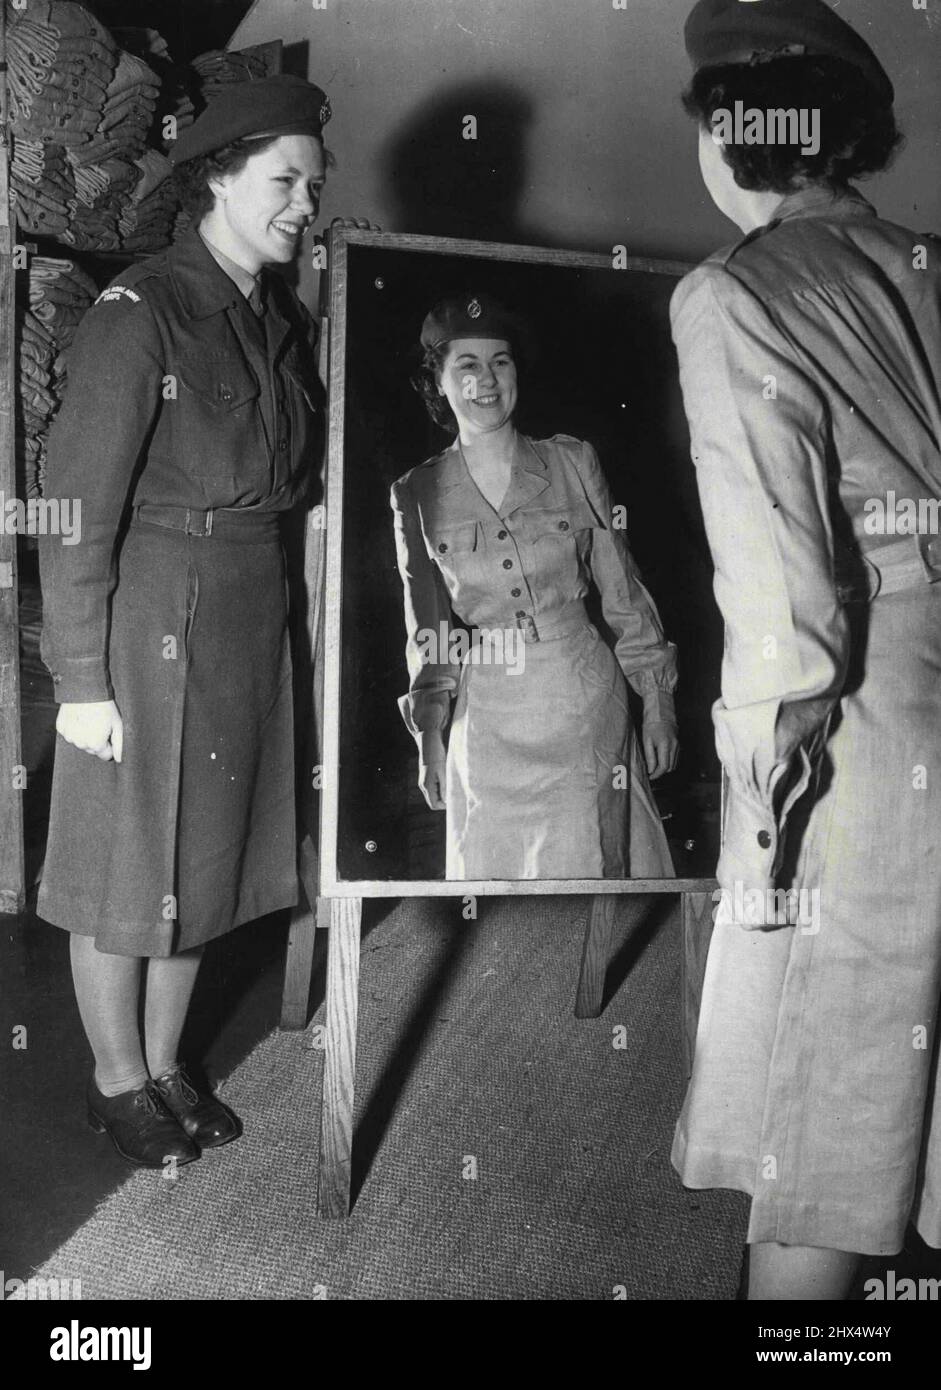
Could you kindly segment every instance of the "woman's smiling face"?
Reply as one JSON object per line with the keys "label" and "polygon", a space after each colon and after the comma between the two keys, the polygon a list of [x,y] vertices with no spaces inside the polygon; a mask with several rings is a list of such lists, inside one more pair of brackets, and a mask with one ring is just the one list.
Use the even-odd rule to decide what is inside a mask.
{"label": "woman's smiling face", "polygon": [[491,432],[506,424],[513,416],[518,399],[517,370],[510,344],[505,339],[462,338],[451,341],[438,375],[438,392],[447,398],[457,420],[462,441],[466,442],[472,437]]}
{"label": "woman's smiling face", "polygon": [[256,155],[252,155],[241,170],[209,181],[217,202],[205,221],[206,231],[213,243],[252,274],[256,274],[263,264],[292,262],[300,250],[303,234],[316,221],[325,174],[325,159],[321,140],[310,135],[282,136]]}

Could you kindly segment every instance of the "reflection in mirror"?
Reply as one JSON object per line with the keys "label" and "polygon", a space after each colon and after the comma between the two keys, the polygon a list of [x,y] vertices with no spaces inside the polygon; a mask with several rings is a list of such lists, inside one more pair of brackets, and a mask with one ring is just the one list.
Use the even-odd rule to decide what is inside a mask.
{"label": "reflection in mirror", "polygon": [[710,706],[717,693],[721,640],[669,333],[668,304],[677,277],[646,262],[617,271],[599,257],[459,244],[373,236],[374,245],[348,245],[345,283],[344,468],[340,730],[337,860],[341,880],[502,880],[702,877],[713,873],[718,847],[718,773],[712,748]]}

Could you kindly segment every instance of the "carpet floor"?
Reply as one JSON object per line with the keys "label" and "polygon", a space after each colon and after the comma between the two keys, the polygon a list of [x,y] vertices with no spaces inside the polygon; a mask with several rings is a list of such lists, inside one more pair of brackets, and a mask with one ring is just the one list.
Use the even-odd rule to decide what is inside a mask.
{"label": "carpet floor", "polygon": [[459,898],[366,904],[360,994],[353,1212],[346,1222],[321,1222],[315,1212],[322,1063],[322,1008],[305,1033],[273,1033],[230,1075],[221,1092],[245,1123],[243,1139],[179,1170],[175,1180],[155,1172],[136,1171],[35,1274],[81,1280],[84,1299],[179,1300],[185,1299],[722,1300],[735,1296],[748,1202],[733,1192],[684,1192],[668,1161],[672,1134],[684,1087],[680,1034],[678,900],[620,900],[606,1006],[599,1020],[576,1020],[572,1012],[587,899],[536,898],[478,900],[479,920],[464,922]]}

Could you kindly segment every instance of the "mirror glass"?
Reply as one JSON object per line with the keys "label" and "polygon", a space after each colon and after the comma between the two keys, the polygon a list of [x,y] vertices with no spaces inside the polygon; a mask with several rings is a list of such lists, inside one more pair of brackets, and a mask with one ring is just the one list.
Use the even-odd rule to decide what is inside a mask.
{"label": "mirror glass", "polygon": [[[635,260],[620,268],[598,256],[372,234],[347,246],[340,303],[333,288],[331,350],[343,352],[341,414],[343,475],[337,865],[340,880],[534,879],[710,877],[718,854],[719,771],[713,747],[711,706],[718,694],[722,639],[669,326],[669,300],[682,268]],[[433,305],[453,295],[470,307],[492,296],[521,326],[511,349],[518,396],[511,420],[517,432],[508,493],[492,506],[453,435],[434,423],[411,381],[421,364],[420,333]],[[671,659],[663,641],[675,645],[679,759],[675,769],[649,783],[643,767],[644,691],[663,684]],[[419,749],[400,706],[424,729],[442,721],[448,761],[442,784],[446,810],[430,805],[419,785]],[[478,363],[445,359],[464,379],[480,372],[471,393],[506,395],[507,366],[496,339]],[[424,463],[397,491],[399,540],[389,494],[393,484]],[[412,615],[411,699],[406,612]]]}

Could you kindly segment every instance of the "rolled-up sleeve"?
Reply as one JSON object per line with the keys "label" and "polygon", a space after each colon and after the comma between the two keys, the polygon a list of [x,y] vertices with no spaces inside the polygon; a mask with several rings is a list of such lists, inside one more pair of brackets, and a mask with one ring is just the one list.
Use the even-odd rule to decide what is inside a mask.
{"label": "rolled-up sleeve", "polygon": [[406,635],[406,658],[409,676],[409,692],[398,700],[404,723],[417,740],[421,734],[444,729],[449,720],[451,703],[460,677],[460,664],[450,660],[451,649],[452,609],[444,582],[437,568],[428,556],[416,508],[405,485],[396,482],[391,491],[397,563],[403,586]]}
{"label": "rolled-up sleeve", "polygon": [[41,656],[52,674],[57,702],[95,702],[113,698],[108,655],[111,598],[116,582],[115,546],[137,467],[161,403],[164,372],[160,334],[144,297],[126,290],[102,300],[84,316],[68,356],[68,389],[50,435],[44,498],[71,506],[75,527],[74,535],[48,534],[40,538],[40,560],[44,610]]}
{"label": "rolled-up sleeve", "polygon": [[848,656],[847,624],[836,595],[827,477],[829,418],[826,403],[812,378],[801,369],[799,353],[776,326],[765,308],[724,266],[709,263],[686,277],[674,293],[671,314],[704,520],[715,566],[715,594],[726,625],[721,697],[714,708],[717,750],[729,782],[719,874],[720,886],[772,887],[789,809],[807,786],[830,714],[842,688]]}
{"label": "rolled-up sleeve", "polygon": [[624,531],[613,526],[613,508],[611,495],[594,448],[586,442],[582,446],[577,471],[589,503],[602,524],[592,531],[591,573],[600,595],[604,619],[615,638],[615,654],[625,677],[643,701],[645,723],[675,721],[673,693],[677,683],[676,647],[666,639],[654,600],[644,585],[629,549]]}

